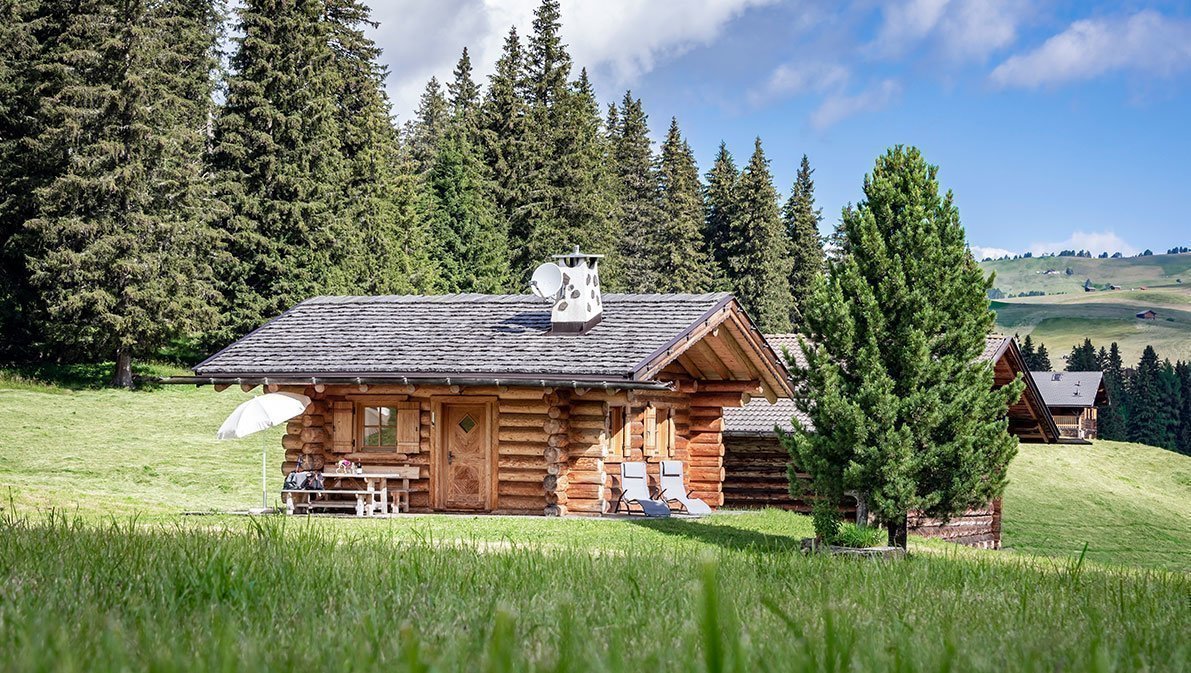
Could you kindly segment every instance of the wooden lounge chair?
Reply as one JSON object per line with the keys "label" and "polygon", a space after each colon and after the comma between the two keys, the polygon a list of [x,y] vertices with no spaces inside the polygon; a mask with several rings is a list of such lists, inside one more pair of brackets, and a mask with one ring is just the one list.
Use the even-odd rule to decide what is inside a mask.
{"label": "wooden lounge chair", "polygon": [[685,487],[683,475],[683,463],[679,461],[662,461],[660,465],[660,499],[668,503],[673,502],[678,502],[688,514],[700,516],[708,515],[712,513],[710,506],[700,499],[690,497],[690,493]]}
{"label": "wooden lounge chair", "polygon": [[645,462],[621,462],[621,494],[617,501],[614,512],[619,512],[623,502],[626,512],[631,512],[631,505],[636,504],[646,517],[670,517],[670,510],[664,501],[653,499],[650,495]]}

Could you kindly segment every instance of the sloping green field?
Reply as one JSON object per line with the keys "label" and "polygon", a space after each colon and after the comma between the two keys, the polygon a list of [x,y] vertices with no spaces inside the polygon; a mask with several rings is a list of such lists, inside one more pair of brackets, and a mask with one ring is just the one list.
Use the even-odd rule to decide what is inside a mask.
{"label": "sloping green field", "polygon": [[[225,416],[249,395],[233,389],[218,393],[209,388],[169,386],[142,392],[102,389],[70,389],[8,379],[0,379],[0,456],[0,492],[23,510],[55,508],[92,515],[139,513],[146,520],[170,520],[181,511],[244,510],[260,504],[261,449],[267,445],[271,496],[275,503],[281,461],[280,428],[245,440],[217,441],[213,434]],[[1086,541],[1093,560],[1191,571],[1191,458],[1148,447],[1102,442],[1092,447],[1023,445],[1011,471],[1012,482],[1005,503],[1005,544],[1022,553],[1077,555]],[[497,524],[482,524],[452,533],[501,539],[509,532]]]}
{"label": "sloping green field", "polygon": [[[1106,346],[1115,340],[1120,346],[1127,366],[1135,363],[1146,345],[1153,345],[1161,357],[1191,360],[1191,253],[1115,259],[1057,258],[1034,258],[981,263],[983,268],[996,273],[995,286],[1007,293],[1046,291],[1046,296],[1020,297],[992,301],[992,307],[997,315],[997,330],[1006,334],[1031,335],[1033,339],[1046,344],[1055,368],[1063,368],[1061,357],[1089,337],[1096,346]],[[1121,290],[1084,292],[1082,286],[1088,277],[1098,284],[1110,283],[1122,286]],[[1148,309],[1157,311],[1158,320],[1138,320],[1135,314]],[[1070,265],[1074,274],[1041,275],[1047,268],[1063,271]]]}

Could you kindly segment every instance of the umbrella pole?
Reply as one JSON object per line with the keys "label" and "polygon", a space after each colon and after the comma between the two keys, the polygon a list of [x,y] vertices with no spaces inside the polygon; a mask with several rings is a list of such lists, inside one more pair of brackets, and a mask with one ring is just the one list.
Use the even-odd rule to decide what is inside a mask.
{"label": "umbrella pole", "polygon": [[267,510],[267,445],[268,447],[267,433],[262,433],[262,510]]}

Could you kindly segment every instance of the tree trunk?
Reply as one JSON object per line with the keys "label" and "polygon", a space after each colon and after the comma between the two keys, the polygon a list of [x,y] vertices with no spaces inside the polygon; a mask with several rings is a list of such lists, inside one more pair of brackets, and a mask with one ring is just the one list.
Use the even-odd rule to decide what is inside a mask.
{"label": "tree trunk", "polygon": [[858,526],[865,527],[869,526],[869,515],[867,507],[867,493],[857,492],[853,494],[856,500],[856,522]]}
{"label": "tree trunk", "polygon": [[897,520],[885,523],[888,533],[888,542],[889,546],[901,548],[903,550],[907,548],[907,520],[906,515],[901,515]]}
{"label": "tree trunk", "polygon": [[112,387],[120,387],[130,389],[134,387],[131,365],[131,351],[126,348],[122,348],[117,351],[117,357],[111,383]]}

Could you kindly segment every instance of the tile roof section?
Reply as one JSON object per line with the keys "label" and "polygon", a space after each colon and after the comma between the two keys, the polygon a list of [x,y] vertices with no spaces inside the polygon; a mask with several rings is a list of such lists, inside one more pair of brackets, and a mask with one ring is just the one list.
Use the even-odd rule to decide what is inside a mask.
{"label": "tile roof section", "polygon": [[[765,399],[754,399],[741,408],[724,408],[724,435],[743,435],[772,434],[776,426],[785,431],[792,431],[795,420],[804,428],[814,428],[807,414],[796,409],[793,399],[779,399],[776,404],[769,404]],[[806,359],[799,345],[797,334],[771,334],[764,337],[776,352],[784,357],[787,351],[799,367],[806,367]],[[979,357],[981,361],[998,359],[1009,345],[1011,338],[998,335],[989,335],[986,339],[985,348]]]}
{"label": "tile roof section", "polygon": [[1103,377],[1102,372],[1057,372],[1031,371],[1030,374],[1041,394],[1044,404],[1048,407],[1090,407],[1096,404]]}
{"label": "tile roof section", "polygon": [[728,293],[694,295],[680,294],[603,295],[604,319],[585,335],[550,334],[550,305],[537,297],[520,295],[362,296],[318,297],[302,302],[195,367],[198,376],[309,374],[426,376],[439,375],[492,375],[579,378],[585,380],[630,380],[641,363],[730,300]]}

